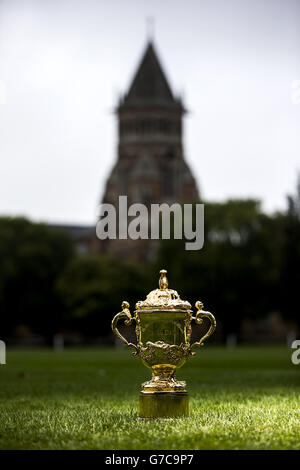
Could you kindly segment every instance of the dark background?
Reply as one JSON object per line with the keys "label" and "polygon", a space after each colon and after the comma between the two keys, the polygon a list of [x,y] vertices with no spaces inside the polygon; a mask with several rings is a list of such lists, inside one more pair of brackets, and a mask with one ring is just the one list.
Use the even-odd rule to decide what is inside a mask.
{"label": "dark background", "polygon": [[1,335],[3,339],[16,344],[52,344],[54,335],[61,334],[68,345],[85,342],[105,343],[113,341],[110,325],[113,315],[120,311],[122,300],[129,300],[133,312],[135,302],[144,298],[149,291],[157,287],[159,269],[168,268],[169,286],[179,291],[181,297],[193,303],[200,298],[206,309],[213,312],[218,322],[218,329],[214,341],[241,342],[284,342],[293,340],[299,328],[298,290],[300,283],[300,185],[287,200],[287,208],[285,212],[268,215],[262,212],[258,200],[232,200],[222,203],[205,203],[205,247],[199,251],[185,251],[184,246],[185,241],[163,240],[156,255],[148,262],[125,260],[105,254],[79,254],[73,240],[60,230],[21,218],[1,217],[0,222],[0,293]]}

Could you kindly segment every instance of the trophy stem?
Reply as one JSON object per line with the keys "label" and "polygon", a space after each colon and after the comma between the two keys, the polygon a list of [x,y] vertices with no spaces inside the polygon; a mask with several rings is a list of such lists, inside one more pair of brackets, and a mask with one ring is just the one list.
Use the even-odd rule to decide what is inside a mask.
{"label": "trophy stem", "polygon": [[142,384],[142,389],[144,393],[167,392],[177,393],[186,392],[185,388],[186,384],[185,381],[178,381],[175,376],[176,366],[168,364],[160,364],[152,366],[152,376],[151,380],[146,382]]}

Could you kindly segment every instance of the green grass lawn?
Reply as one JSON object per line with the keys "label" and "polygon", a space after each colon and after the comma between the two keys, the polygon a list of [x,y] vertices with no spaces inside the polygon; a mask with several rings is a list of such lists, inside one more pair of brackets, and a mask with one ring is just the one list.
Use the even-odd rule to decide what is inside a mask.
{"label": "green grass lawn", "polygon": [[300,366],[291,365],[291,349],[270,347],[237,348],[233,350],[217,348],[207,344],[178,372],[178,377],[187,380],[190,397],[190,418],[165,421],[138,421],[138,395],[141,383],[150,377],[150,371],[143,366],[138,358],[132,357],[129,350],[87,349],[58,352],[44,350],[28,351],[7,351],[7,365],[0,367],[0,449],[214,449],[300,449]]}

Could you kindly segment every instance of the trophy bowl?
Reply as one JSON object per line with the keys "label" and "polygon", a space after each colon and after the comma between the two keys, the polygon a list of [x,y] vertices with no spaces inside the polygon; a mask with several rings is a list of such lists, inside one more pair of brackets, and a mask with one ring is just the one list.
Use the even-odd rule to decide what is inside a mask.
{"label": "trophy bowl", "polygon": [[[188,416],[188,398],[185,382],[176,380],[176,370],[184,364],[190,355],[195,353],[191,350],[197,346],[202,346],[204,342],[214,331],[216,327],[215,317],[209,312],[203,310],[203,305],[200,301],[196,302],[197,316],[193,317],[190,302],[181,299],[176,291],[168,288],[167,270],[160,270],[159,288],[150,292],[144,301],[137,301],[133,318],[129,310],[129,303],[125,301],[122,304],[122,311],[115,316],[112,321],[112,330],[126,345],[134,349],[133,354],[139,356],[143,364],[152,370],[152,379],[142,384],[142,390],[140,394],[140,418],[164,418]],[[197,342],[191,345],[190,341],[192,329],[191,324],[193,320],[198,324],[202,324],[204,317],[210,321],[210,327],[207,333]],[[129,325],[135,320],[137,344],[129,343],[121,334],[116,325],[121,319],[125,319],[125,324]]]}

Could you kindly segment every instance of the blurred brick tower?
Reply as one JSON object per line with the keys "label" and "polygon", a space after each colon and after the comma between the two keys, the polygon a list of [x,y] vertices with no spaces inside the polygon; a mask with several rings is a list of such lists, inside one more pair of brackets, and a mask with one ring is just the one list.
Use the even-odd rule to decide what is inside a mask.
{"label": "blurred brick tower", "polygon": [[[137,202],[145,204],[149,207],[151,203],[193,202],[199,200],[198,189],[194,178],[184,158],[182,140],[182,118],[185,111],[180,99],[174,97],[158,59],[153,45],[150,40],[144,54],[128,92],[120,101],[116,110],[118,118],[119,129],[118,158],[107,181],[106,187],[102,202],[111,203],[117,208],[119,195],[128,195],[128,205]],[[156,248],[155,242],[150,240],[108,240],[99,242],[101,251],[109,252],[125,258],[132,258],[145,259],[150,256]]]}

